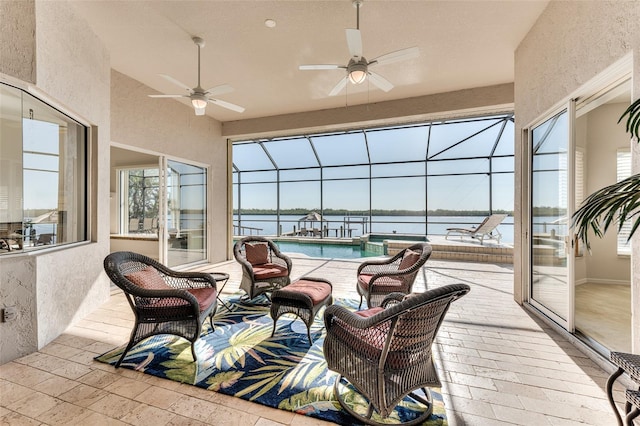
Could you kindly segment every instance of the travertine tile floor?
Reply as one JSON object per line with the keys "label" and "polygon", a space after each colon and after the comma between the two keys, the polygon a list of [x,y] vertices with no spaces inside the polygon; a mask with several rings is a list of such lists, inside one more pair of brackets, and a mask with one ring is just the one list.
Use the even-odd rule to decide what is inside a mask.
{"label": "travertine tile floor", "polygon": [[[512,290],[513,273],[509,265],[482,264],[430,260],[418,278],[415,290],[459,282],[468,283],[472,288],[470,293],[452,305],[434,346],[434,356],[440,369],[447,414],[451,425],[614,425],[615,421],[604,392],[607,373],[544,323],[531,316],[513,301]],[[126,342],[132,325],[132,313],[120,291],[114,290],[110,301],[38,352],[0,366],[0,423],[10,425],[205,425],[313,425],[326,423],[302,416],[126,369],[117,369],[94,361],[93,357]],[[293,278],[304,275],[326,277],[333,282],[335,295],[355,297],[354,278],[359,261],[324,260],[295,257]],[[234,260],[220,264],[203,266],[199,270],[228,272],[231,276],[224,293],[234,293],[238,288],[241,272]],[[617,401],[622,401],[622,385],[616,385],[615,392]]]}

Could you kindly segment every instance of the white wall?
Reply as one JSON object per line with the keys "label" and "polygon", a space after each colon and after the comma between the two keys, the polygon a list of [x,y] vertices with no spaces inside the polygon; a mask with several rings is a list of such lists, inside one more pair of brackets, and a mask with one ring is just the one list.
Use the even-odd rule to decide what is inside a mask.
{"label": "white wall", "polygon": [[[587,138],[586,189],[585,194],[590,194],[599,189],[616,182],[617,149],[628,147],[629,143],[629,138],[625,131],[623,126],[617,124],[618,119],[629,104],[613,104],[602,106],[590,112],[587,118]],[[584,259],[587,269],[587,280],[595,282],[604,282],[608,281],[623,282],[630,282],[630,258],[617,256],[617,236],[614,228],[602,238],[592,238],[591,243],[591,253],[585,253]]]}
{"label": "white wall", "polygon": [[[109,219],[108,215],[109,113],[110,60],[107,51],[83,20],[77,18],[66,2],[35,1],[31,2],[1,2],[0,30],[2,37],[0,77],[25,87],[34,82],[37,96],[82,122],[96,126],[99,131],[99,138],[93,140],[90,185],[93,197],[89,201],[91,233],[91,243],[68,247],[61,247],[21,254],[3,256],[0,260],[0,302],[4,306],[17,306],[19,314],[16,320],[0,324],[0,364],[40,348],[54,339],[74,321],[85,316],[109,298],[109,282],[103,271],[102,262],[108,251]],[[20,24],[14,32],[15,22]]]}
{"label": "white wall", "polygon": [[155,93],[152,89],[121,73],[113,70],[111,89],[111,134],[113,142],[159,154],[163,153],[177,160],[209,166],[207,207],[209,215],[209,258],[212,263],[229,259],[227,250],[230,237],[228,233],[227,198],[227,141],[221,135],[221,123],[208,116],[196,116],[192,107],[171,99],[155,99],[147,96]]}
{"label": "white wall", "polygon": [[[522,266],[526,258],[526,251],[522,243],[526,241],[526,230],[522,225],[528,213],[523,206],[527,198],[526,181],[526,159],[522,151],[522,128],[563,100],[619,59],[628,54],[633,53],[633,99],[640,98],[640,8],[637,1],[596,1],[566,2],[552,1],[548,6],[517,49],[515,55],[516,168],[514,280],[514,299],[522,303],[526,280],[526,270]],[[632,258],[632,305],[634,310],[632,330],[640,330],[640,266],[637,255]],[[640,351],[640,334],[636,331],[633,340],[635,351]],[[640,172],[640,160],[636,154],[640,152],[636,146],[634,161],[636,172]],[[634,252],[640,251],[640,234],[634,238]]]}

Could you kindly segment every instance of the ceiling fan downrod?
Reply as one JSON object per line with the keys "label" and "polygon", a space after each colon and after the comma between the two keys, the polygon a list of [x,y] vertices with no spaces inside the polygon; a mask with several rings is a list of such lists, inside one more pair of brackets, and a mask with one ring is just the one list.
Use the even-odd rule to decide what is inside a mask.
{"label": "ceiling fan downrod", "polygon": [[360,8],[363,3],[364,0],[353,0],[352,2],[353,6],[357,9],[357,22],[356,29],[360,30],[359,29],[359,12]]}
{"label": "ceiling fan downrod", "polygon": [[195,36],[192,39],[195,44],[197,45],[198,49],[198,69],[197,86],[196,91],[202,92],[204,91],[201,86],[201,48],[204,47],[205,43],[203,39],[199,37]]}

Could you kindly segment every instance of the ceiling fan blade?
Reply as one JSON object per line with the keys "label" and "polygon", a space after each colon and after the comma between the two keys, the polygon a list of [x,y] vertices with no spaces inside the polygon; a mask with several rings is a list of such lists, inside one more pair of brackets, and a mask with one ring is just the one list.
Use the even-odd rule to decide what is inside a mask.
{"label": "ceiling fan blade", "polygon": [[369,65],[380,64],[378,65],[383,65],[399,61],[417,58],[420,54],[418,47],[413,47],[404,49],[388,53],[380,56],[376,58],[369,62]]}
{"label": "ceiling fan blade", "polygon": [[213,104],[217,105],[221,107],[241,113],[245,111],[245,108],[242,107],[228,102],[216,99],[209,99],[208,101]]}
{"label": "ceiling fan blade", "polygon": [[195,110],[195,114],[196,116],[200,116],[205,115],[205,109],[207,108],[194,108]]}
{"label": "ceiling fan blade", "polygon": [[205,95],[206,94],[213,96],[214,96],[227,93],[234,91],[234,88],[227,84],[223,84],[211,88],[205,91]]}
{"label": "ceiling fan blade", "polygon": [[344,87],[346,86],[348,77],[346,75],[345,77],[341,79],[331,91],[328,96],[334,96],[341,92]]}
{"label": "ceiling fan blade", "polygon": [[189,95],[168,94],[167,94],[163,94],[159,95],[148,95],[149,97],[156,98],[176,98],[189,97]]}
{"label": "ceiling fan blade", "polygon": [[320,64],[316,65],[301,65],[299,66],[299,70],[330,70],[334,69],[347,68],[345,67],[340,65],[328,64]]}
{"label": "ceiling fan blade", "polygon": [[369,78],[372,84],[373,84],[380,89],[386,92],[390,91],[390,90],[395,86],[386,79],[378,74],[371,72],[369,72]]}
{"label": "ceiling fan blade", "polygon": [[158,74],[167,80],[173,83],[178,86],[183,88],[189,91],[190,92],[192,92],[192,88],[189,87],[185,84],[177,80],[172,77],[165,74]]}
{"label": "ceiling fan blade", "polygon": [[362,55],[363,48],[362,47],[362,42],[360,30],[356,29],[346,29],[346,34],[347,42],[350,54],[352,58],[356,56],[359,60]]}

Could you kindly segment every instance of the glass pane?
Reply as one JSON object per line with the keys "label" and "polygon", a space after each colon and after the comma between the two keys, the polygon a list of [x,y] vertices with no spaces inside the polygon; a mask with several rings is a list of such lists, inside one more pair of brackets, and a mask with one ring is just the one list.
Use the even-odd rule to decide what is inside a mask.
{"label": "glass pane", "polygon": [[498,158],[492,158],[492,172],[514,172],[514,157],[500,157]]}
{"label": "glass pane", "polygon": [[266,171],[264,172],[239,172],[238,177],[239,181],[243,183],[272,182],[277,182],[277,171]]}
{"label": "glass pane", "polygon": [[566,245],[568,232],[567,200],[567,167],[566,154],[541,155],[548,152],[566,153],[568,144],[567,115],[566,110],[532,130],[532,152],[533,158],[531,190],[532,220],[532,245],[531,249],[532,257],[531,298],[563,319],[567,320],[568,310],[568,294]]}
{"label": "glass pane", "polygon": [[267,150],[272,158],[275,162],[278,168],[290,168],[313,167],[319,165],[311,146],[310,141],[306,138],[290,139],[264,142],[264,146]]}
{"label": "glass pane", "polygon": [[494,150],[494,155],[514,155],[514,122],[510,119],[506,119],[507,122],[504,129],[497,146],[495,152]]}
{"label": "glass pane", "polygon": [[[493,124],[497,123],[500,120],[484,120],[438,124],[434,124],[431,129],[431,134],[429,142],[428,155],[430,159],[442,153],[443,151],[485,129]],[[469,155],[465,155],[467,158]]]}
{"label": "glass pane", "polygon": [[277,212],[278,204],[278,187],[276,183],[269,183],[267,184],[250,184],[242,185],[234,201],[234,218],[233,222],[234,228],[233,233],[238,236],[247,235],[275,235],[276,231],[275,213]]}
{"label": "glass pane", "polygon": [[430,159],[457,158],[486,157],[490,156],[499,136],[501,128],[501,122],[495,122],[496,124],[483,130],[479,133],[464,140],[458,144],[450,147],[450,148],[434,155],[430,155]]}
{"label": "glass pane", "polygon": [[273,164],[269,159],[261,146],[255,142],[251,142],[247,143],[243,143],[233,144],[232,154],[233,158],[233,163],[240,171],[263,170],[270,170],[275,168]]}
{"label": "glass pane", "polygon": [[280,171],[280,177],[281,181],[289,181],[312,180],[319,180],[321,176],[320,173],[320,168],[310,168],[312,169],[290,170],[284,170]]}
{"label": "glass pane", "polygon": [[428,161],[428,175],[443,175],[447,174],[476,173],[489,173],[489,159],[468,159],[466,160],[456,160],[434,161]]}
{"label": "glass pane", "polygon": [[376,165],[372,165],[372,177],[389,177],[412,176],[425,176],[425,165],[423,161],[419,163],[404,163],[398,164]]}
{"label": "glass pane", "polygon": [[463,213],[476,212],[483,214],[489,211],[489,176],[484,174],[480,175],[444,176],[437,176],[429,177],[427,190],[429,214],[445,214],[453,216],[458,216]]}
{"label": "glass pane", "polygon": [[567,151],[568,125],[566,112],[555,116],[533,130],[533,149],[534,155],[545,153],[550,153],[565,152]]}
{"label": "glass pane", "polygon": [[325,179],[350,178],[369,178],[369,166],[344,166],[342,167],[328,167],[323,170],[323,175]]}
{"label": "glass pane", "polygon": [[367,139],[372,163],[388,162],[407,161],[426,158],[426,152],[429,126],[420,126],[418,127],[399,128],[370,131],[366,131]]}
{"label": "glass pane", "polygon": [[[51,244],[62,244],[86,240],[86,168],[85,164],[86,136],[86,128],[28,94],[23,94],[22,142],[17,145],[22,147],[22,171],[25,229],[14,230],[23,235],[19,244],[23,248],[28,249]],[[23,205],[17,204],[21,210]]]}
{"label": "glass pane", "polygon": [[[342,237],[347,236],[350,227],[344,217],[352,216],[368,216],[370,203],[369,196],[369,180],[343,180],[341,181],[332,181],[324,182],[323,187],[324,219],[326,219],[327,235],[331,237]],[[352,236],[355,236],[352,229]]]}
{"label": "glass pane", "polygon": [[372,202],[373,216],[371,226],[371,232],[388,233],[413,233],[423,234],[427,231],[424,224],[425,196],[425,178],[388,178],[372,180]]}
{"label": "glass pane", "polygon": [[168,244],[168,266],[181,265],[207,259],[207,212],[206,208],[207,202],[207,183],[206,169],[188,164],[172,161],[168,161],[167,180],[167,214]]}
{"label": "glass pane", "polygon": [[322,166],[363,164],[369,164],[369,159],[367,153],[364,136],[363,132],[356,132],[343,134],[316,136],[311,137]]}

